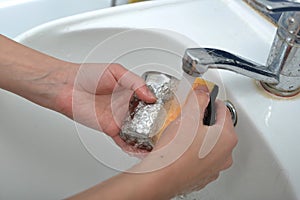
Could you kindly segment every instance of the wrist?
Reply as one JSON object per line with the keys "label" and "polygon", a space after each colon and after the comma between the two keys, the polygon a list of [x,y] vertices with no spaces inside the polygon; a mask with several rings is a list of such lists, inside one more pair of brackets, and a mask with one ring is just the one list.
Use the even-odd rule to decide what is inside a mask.
{"label": "wrist", "polygon": [[132,169],[131,168],[131,173],[124,173],[132,178],[128,178],[128,182],[132,182],[134,190],[131,192],[135,195],[133,199],[142,199],[149,200],[156,199],[167,200],[172,198],[177,195],[174,192],[174,183],[173,179],[175,178],[171,171],[172,171],[171,166],[167,166],[163,168],[152,171],[147,172],[148,167],[149,169],[149,164],[143,161]]}
{"label": "wrist", "polygon": [[39,83],[35,81],[35,84],[41,86],[36,90],[37,92],[35,102],[40,105],[68,116],[70,117],[72,114],[71,109],[72,111],[72,95],[74,84],[75,79],[78,67],[80,67],[77,64],[66,62],[58,60],[58,61],[51,64],[47,71],[45,76]]}
{"label": "wrist", "polygon": [[62,106],[57,103],[66,87],[73,87],[74,79],[78,65],[60,60],[53,57],[49,56],[17,43],[1,35],[0,36],[0,88],[10,91],[44,107],[54,110],[60,110]]}
{"label": "wrist", "polygon": [[[12,88],[12,92],[13,92],[41,106],[57,111],[61,109],[57,103],[58,99],[62,98],[63,90],[68,91],[64,88],[73,86],[73,80],[69,80],[69,75],[71,68],[69,70],[69,63],[57,60],[52,60],[51,62],[43,63],[42,67],[34,67],[22,66],[24,72],[20,79],[16,80],[17,84],[17,88]],[[67,99],[64,100],[67,101]]]}
{"label": "wrist", "polygon": [[68,200],[79,200],[84,199],[88,200],[99,199],[104,199],[127,200],[138,200],[136,199],[150,200],[154,199],[161,200],[167,200],[174,197],[166,193],[166,186],[168,185],[163,185],[162,177],[158,177],[159,173],[155,172],[147,173],[141,173],[137,174],[124,172],[120,174],[105,181],[93,187],[74,196],[69,198]]}
{"label": "wrist", "polygon": [[72,103],[73,97],[72,99],[75,78],[79,65],[74,63],[67,62],[59,60],[56,60],[47,67],[46,68],[46,74],[41,80],[37,80],[34,84],[39,86],[39,88],[35,88],[36,94],[32,97],[36,98],[32,100],[32,101],[40,105],[55,111],[63,114],[71,118],[72,118]]}

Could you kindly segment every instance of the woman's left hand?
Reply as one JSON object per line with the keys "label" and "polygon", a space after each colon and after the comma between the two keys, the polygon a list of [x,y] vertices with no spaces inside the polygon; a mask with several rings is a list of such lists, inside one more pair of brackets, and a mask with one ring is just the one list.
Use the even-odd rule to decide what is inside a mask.
{"label": "woman's left hand", "polygon": [[129,71],[119,64],[81,64],[83,65],[73,64],[66,69],[66,71],[69,82],[62,87],[56,98],[56,110],[64,114],[70,118],[82,124],[97,130],[102,131],[112,138],[117,144],[123,148],[127,146],[119,136],[120,127],[129,107],[129,102],[134,92],[140,100],[150,103],[154,103],[156,99],[147,87],[143,79],[135,74]]}

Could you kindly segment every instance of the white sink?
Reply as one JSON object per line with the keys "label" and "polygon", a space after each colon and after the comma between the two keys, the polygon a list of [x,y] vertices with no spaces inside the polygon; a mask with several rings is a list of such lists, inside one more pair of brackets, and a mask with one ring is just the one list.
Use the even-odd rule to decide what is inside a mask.
{"label": "white sink", "polygon": [[[148,70],[162,70],[177,76],[181,69],[181,58],[186,48],[199,46],[221,48],[263,63],[267,59],[275,28],[239,0],[168,0],[157,1],[87,13],[55,21],[27,32],[17,38],[21,43],[59,58],[75,62],[118,62],[140,74]],[[114,175],[119,170],[128,168],[139,160],[126,155],[113,145],[103,134],[74,123],[59,114],[44,109],[14,95],[1,91],[0,106],[0,155],[3,161],[0,167],[0,199],[60,199],[85,189]],[[231,169],[223,173],[218,180],[199,192],[191,194],[187,198],[211,200],[265,200],[300,199],[300,176],[298,172],[300,164],[297,160],[300,151],[296,136],[300,131],[300,126],[296,114],[300,112],[300,98],[287,99],[273,98],[257,87],[254,80],[229,72],[211,70],[205,77],[217,82],[221,88],[220,98],[229,100],[237,107],[238,117],[238,124],[236,128],[240,141],[234,152],[234,164]],[[130,28],[144,28],[135,30]],[[108,150],[111,154],[107,155]]]}
{"label": "white sink", "polygon": [[80,0],[0,0],[0,33],[9,37],[14,37],[21,33],[41,24],[52,20],[85,12],[110,7],[111,3],[111,0],[89,0],[88,3],[84,3]]}

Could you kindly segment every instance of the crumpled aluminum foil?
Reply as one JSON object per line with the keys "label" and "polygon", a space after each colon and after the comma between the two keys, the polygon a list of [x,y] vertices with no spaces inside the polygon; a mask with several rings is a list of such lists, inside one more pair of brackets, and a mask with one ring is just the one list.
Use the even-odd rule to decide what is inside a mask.
{"label": "crumpled aluminum foil", "polygon": [[158,72],[146,72],[143,76],[146,84],[156,97],[157,101],[152,104],[148,104],[140,100],[136,97],[134,97],[130,104],[129,108],[129,112],[124,120],[120,133],[120,137],[127,143],[136,147],[136,148],[143,149],[150,151],[152,150],[158,138],[156,136],[159,132],[163,126],[165,122],[171,102],[174,97],[174,93],[178,84],[178,79],[172,76]]}

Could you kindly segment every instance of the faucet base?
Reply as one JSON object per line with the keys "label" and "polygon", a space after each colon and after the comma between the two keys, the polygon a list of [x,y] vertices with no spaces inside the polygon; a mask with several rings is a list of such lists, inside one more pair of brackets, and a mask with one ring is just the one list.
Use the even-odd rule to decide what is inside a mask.
{"label": "faucet base", "polygon": [[263,88],[268,92],[277,96],[284,97],[291,97],[295,96],[300,93],[300,88],[299,88],[295,90],[290,91],[286,91],[278,90],[274,84],[269,84],[264,82],[260,82]]}

